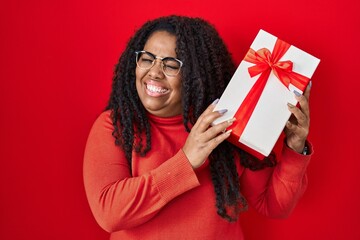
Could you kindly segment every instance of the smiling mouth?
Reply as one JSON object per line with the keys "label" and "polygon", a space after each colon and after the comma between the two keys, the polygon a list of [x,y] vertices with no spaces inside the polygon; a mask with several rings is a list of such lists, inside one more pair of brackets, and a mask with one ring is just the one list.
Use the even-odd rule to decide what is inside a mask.
{"label": "smiling mouth", "polygon": [[153,93],[162,94],[166,93],[170,90],[168,89],[152,85],[146,84],[146,88],[149,92]]}

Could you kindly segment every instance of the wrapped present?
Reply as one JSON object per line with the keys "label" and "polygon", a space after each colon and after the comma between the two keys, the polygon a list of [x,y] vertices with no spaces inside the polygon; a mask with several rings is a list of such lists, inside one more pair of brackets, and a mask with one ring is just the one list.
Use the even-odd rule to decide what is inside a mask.
{"label": "wrapped present", "polygon": [[320,61],[319,59],[293,46],[262,30],[260,30],[245,57],[241,62],[232,78],[221,97],[214,111],[222,109],[229,109],[224,115],[212,123],[217,124],[221,122],[235,117],[236,121],[229,129],[233,131],[228,139],[228,141],[249,152],[260,159],[264,158],[270,154],[276,142],[279,138],[291,114],[286,103],[297,104],[294,93],[295,90],[302,94],[311,78]]}

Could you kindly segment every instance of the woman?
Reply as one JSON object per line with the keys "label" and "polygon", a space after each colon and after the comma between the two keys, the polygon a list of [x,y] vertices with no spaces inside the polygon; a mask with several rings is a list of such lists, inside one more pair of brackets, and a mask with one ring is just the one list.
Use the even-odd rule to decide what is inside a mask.
{"label": "woman", "polygon": [[[238,219],[240,212],[246,210],[248,203],[259,212],[270,217],[287,217],[306,188],[307,182],[305,171],[311,155],[312,147],[306,140],[309,128],[309,110],[308,99],[310,87],[306,90],[304,96],[297,96],[301,109],[290,105],[288,110],[293,113],[294,121],[287,124],[285,131],[285,143],[277,159],[273,155],[261,161],[225,141],[230,135],[230,131],[224,131],[235,119],[211,126],[212,122],[227,110],[212,111],[235,70],[235,66],[227,49],[214,27],[203,19],[175,16],[168,16],[147,22],[131,38],[116,67],[109,103],[106,110],[96,120],[89,135],[84,158],[84,182],[89,203],[96,220],[102,228],[111,233],[111,239],[243,239],[243,233]],[[307,144],[308,155],[301,154]]]}

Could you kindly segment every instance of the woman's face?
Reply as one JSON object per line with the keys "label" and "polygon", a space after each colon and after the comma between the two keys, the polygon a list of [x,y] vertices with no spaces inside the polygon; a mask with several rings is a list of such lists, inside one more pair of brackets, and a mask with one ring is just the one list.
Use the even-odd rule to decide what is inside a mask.
{"label": "woman's face", "polygon": [[[175,76],[166,76],[162,70],[162,63],[160,59],[156,59],[154,65],[148,70],[136,67],[136,86],[138,94],[143,105],[147,111],[154,115],[162,117],[169,117],[181,114],[182,110],[181,101],[181,72]],[[151,53],[156,56],[161,58],[170,57],[177,58],[175,50],[176,46],[176,37],[173,35],[165,31],[157,31],[150,36],[145,45],[143,50]]]}

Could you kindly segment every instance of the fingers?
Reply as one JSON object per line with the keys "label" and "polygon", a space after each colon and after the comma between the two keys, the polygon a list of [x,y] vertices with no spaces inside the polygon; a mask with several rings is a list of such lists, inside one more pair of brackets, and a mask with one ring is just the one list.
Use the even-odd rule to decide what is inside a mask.
{"label": "fingers", "polygon": [[229,137],[232,131],[233,130],[229,130],[222,133],[223,134],[218,135],[209,142],[209,149],[213,150],[221,143]]}
{"label": "fingers", "polygon": [[308,103],[304,96],[302,96],[296,98],[299,98],[300,108],[298,108],[295,106],[289,103],[288,104],[288,108],[291,113],[292,113],[296,120],[297,121],[293,121],[296,122],[299,127],[303,127],[304,128],[308,127],[309,123],[309,108]]}
{"label": "fingers", "polygon": [[[236,118],[232,118],[232,119],[225,121],[213,126],[208,125],[208,123],[206,123],[207,127],[204,131],[200,130],[201,126],[196,129],[193,128],[191,131],[191,137],[195,138],[196,142],[200,146],[205,147],[209,147],[209,144],[215,147],[210,146],[210,150],[212,150],[219,144],[227,137],[223,136],[219,136],[224,134],[225,133],[227,128],[233,124]],[[206,117],[201,121],[205,121]],[[213,116],[218,114],[211,114]],[[210,120],[213,117],[209,117]],[[215,145],[213,144],[216,143]]]}
{"label": "fingers", "polygon": [[212,126],[212,122],[217,118],[223,115],[227,110],[213,111],[216,103],[216,101],[209,106],[199,118],[191,130],[187,139],[182,149],[193,167],[196,168],[200,166],[207,158],[212,151],[221,143],[230,136],[231,130],[227,131],[226,130],[236,119],[231,119],[227,121],[222,122],[216,125]]}
{"label": "fingers", "polygon": [[[308,128],[309,126],[310,116],[309,101],[308,101],[310,93],[310,86],[308,86],[305,91],[303,96],[298,92],[296,90],[294,91],[295,97],[299,103],[300,107],[301,108],[298,108],[292,104],[288,103],[288,108],[295,118],[297,123],[296,126],[303,127]],[[288,123],[287,126],[289,128],[294,128],[295,126],[291,126],[292,124]]]}
{"label": "fingers", "polygon": [[309,100],[311,87],[312,85],[312,81],[309,81],[309,82],[305,90],[304,95],[309,102]]}
{"label": "fingers", "polygon": [[209,105],[207,109],[202,113],[193,127],[194,128],[199,131],[203,132],[206,131],[215,119],[221,116],[227,112],[227,109],[222,109],[217,111],[213,111],[218,101],[218,99],[213,102],[213,103]]}
{"label": "fingers", "polygon": [[298,152],[302,152],[305,145],[306,139],[309,133],[310,121],[310,113],[309,104],[310,88],[311,84],[309,85],[302,96],[299,92],[295,91],[294,92],[296,100],[298,101],[300,106],[299,108],[289,103],[288,104],[288,110],[292,113],[292,117],[289,120],[286,125],[285,131],[287,139],[287,145],[294,150]]}
{"label": "fingers", "polygon": [[183,152],[184,152],[193,168],[197,168],[202,165],[211,153],[216,147],[230,136],[232,130],[227,131],[223,132],[219,130],[220,124],[223,128],[229,125],[226,120],[224,123],[219,124],[216,126],[218,134],[213,137],[210,137],[211,134],[208,134],[208,132],[201,134],[194,133],[191,131],[187,140],[183,148]]}
{"label": "fingers", "polygon": [[235,118],[231,118],[233,119],[228,120],[213,126],[209,128],[205,131],[203,135],[204,139],[206,139],[210,140],[214,138],[221,133],[225,133],[227,128],[233,124],[236,119]]}
{"label": "fingers", "polygon": [[309,82],[309,84],[305,90],[304,95],[299,95],[295,93],[295,96],[298,101],[300,105],[300,107],[306,116],[308,117],[310,116],[309,105],[310,89],[311,85]]}

